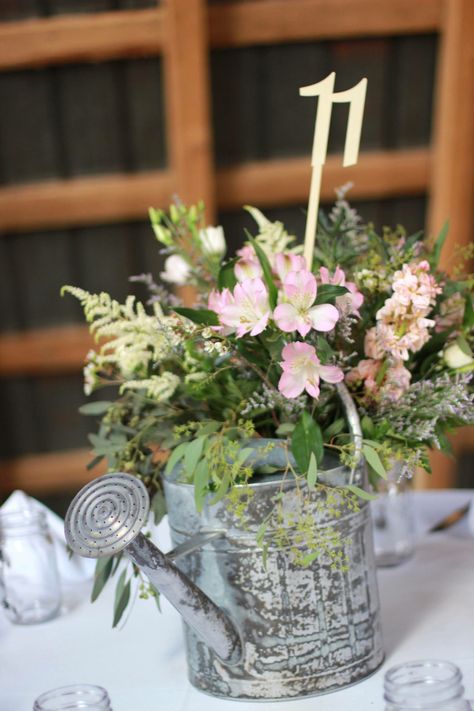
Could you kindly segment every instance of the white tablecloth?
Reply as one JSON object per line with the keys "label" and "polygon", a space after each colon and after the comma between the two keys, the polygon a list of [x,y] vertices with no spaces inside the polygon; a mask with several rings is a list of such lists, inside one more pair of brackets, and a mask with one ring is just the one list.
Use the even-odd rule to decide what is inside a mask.
{"label": "white tablecloth", "polygon": [[163,599],[163,615],[158,614],[152,601],[138,601],[127,624],[120,630],[111,630],[113,585],[92,606],[87,599],[91,587],[66,591],[67,607],[59,618],[42,625],[24,627],[11,625],[0,612],[0,711],[31,711],[34,698],[47,689],[79,682],[100,684],[109,691],[114,711],[243,711],[271,709],[281,711],[337,711],[383,709],[383,676],[387,668],[399,662],[423,658],[436,658],[450,660],[458,664],[463,673],[468,698],[474,698],[474,536],[469,533],[466,520],[445,532],[423,535],[423,531],[448,513],[474,497],[474,492],[464,491],[415,493],[415,505],[420,536],[415,556],[400,567],[378,571],[386,658],[384,666],[372,677],[348,689],[317,698],[277,703],[234,703],[208,697],[193,689],[187,681],[180,617]]}

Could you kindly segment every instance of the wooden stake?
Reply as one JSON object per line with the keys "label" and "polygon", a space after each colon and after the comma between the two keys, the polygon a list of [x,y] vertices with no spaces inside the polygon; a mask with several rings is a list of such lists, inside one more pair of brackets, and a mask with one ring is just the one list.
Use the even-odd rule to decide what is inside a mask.
{"label": "wooden stake", "polygon": [[313,257],[316,237],[318,212],[321,188],[322,168],[326,159],[332,109],[333,103],[349,103],[350,107],[346,135],[343,163],[344,167],[357,163],[359,150],[367,83],[367,78],[362,79],[358,84],[346,91],[335,93],[334,88],[336,76],[334,72],[318,83],[300,88],[300,96],[319,96],[316,114],[312,156],[312,174],[305,236],[304,255],[308,269],[312,268]]}

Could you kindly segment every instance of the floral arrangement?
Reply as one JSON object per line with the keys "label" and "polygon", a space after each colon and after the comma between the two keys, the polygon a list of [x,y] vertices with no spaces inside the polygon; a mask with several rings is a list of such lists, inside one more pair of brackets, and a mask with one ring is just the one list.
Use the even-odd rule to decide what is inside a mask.
{"label": "floral arrangement", "polygon": [[[395,460],[403,460],[406,476],[417,466],[429,468],[427,453],[433,446],[449,452],[448,431],[474,421],[473,397],[470,383],[474,362],[472,351],[474,319],[472,277],[462,272],[470,250],[459,250],[455,279],[436,269],[447,229],[432,243],[420,233],[409,235],[400,227],[377,234],[349,205],[342,188],[330,214],[320,213],[313,264],[307,264],[295,237],[279,222],[270,222],[257,208],[246,207],[258,227],[233,257],[228,258],[223,229],[205,225],[203,206],[172,205],[168,211],[150,210],[151,223],[166,262],[158,285],[149,274],[132,278],[147,285],[150,296],[146,306],[131,296],[122,305],[105,293],[93,294],[71,286],[63,289],[79,298],[100,348],[88,354],[85,370],[86,394],[114,386],[119,394],[112,400],[90,402],[81,411],[102,418],[98,432],[89,436],[96,456],[91,467],[106,456],[110,470],[130,472],[143,480],[152,495],[152,507],[157,523],[166,512],[159,473],[180,466],[185,480],[194,483],[197,509],[224,499],[245,517],[245,505],[253,491],[246,485],[255,474],[247,462],[252,450],[247,443],[254,438],[278,438],[288,452],[288,473],[307,484],[306,491],[318,486],[325,492],[321,500],[337,518],[339,497],[357,508],[359,500],[371,496],[348,481],[346,486],[330,487],[317,480],[327,451],[333,451],[344,464],[353,464],[354,447],[334,384],[345,381],[357,405],[363,428],[362,446],[373,484]],[[325,539],[314,540],[313,525],[302,515],[291,522],[308,546],[302,566],[324,552],[332,556],[335,565],[344,565],[343,555],[337,548],[335,530],[328,528]],[[131,594],[126,569],[119,580],[114,625],[118,622]],[[94,598],[117,567],[112,558],[98,562]],[[168,290],[163,284],[194,287],[194,307],[184,307],[176,293]],[[275,516],[285,517],[281,502],[275,501]],[[140,596],[154,593],[141,581]],[[264,546],[266,521],[258,534]]]}

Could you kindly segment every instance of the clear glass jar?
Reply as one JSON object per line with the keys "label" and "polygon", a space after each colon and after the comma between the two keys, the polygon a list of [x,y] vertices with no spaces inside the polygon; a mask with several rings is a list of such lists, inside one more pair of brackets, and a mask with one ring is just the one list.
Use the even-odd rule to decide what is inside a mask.
{"label": "clear glass jar", "polygon": [[113,711],[110,703],[110,699],[106,690],[99,686],[84,684],[79,684],[59,688],[45,692],[34,701],[33,711],[59,711],[64,710],[85,709],[89,711]]}
{"label": "clear glass jar", "polygon": [[415,529],[412,496],[409,480],[402,476],[402,464],[398,462],[388,471],[387,480],[380,480],[377,487],[377,498],[371,502],[374,534],[374,545],[376,564],[380,567],[395,566],[403,562],[412,556],[415,550]]}
{"label": "clear glass jar", "polygon": [[57,615],[61,604],[61,596],[59,578],[54,547],[47,525],[45,513],[38,509],[24,509],[13,512],[5,513],[0,512],[0,597],[7,616],[14,624],[32,624],[46,621]]}
{"label": "clear glass jar", "polygon": [[392,668],[385,674],[384,687],[385,711],[471,711],[471,704],[464,699],[464,689],[462,683],[462,676],[459,668],[450,662],[435,660],[424,660],[401,664]]}

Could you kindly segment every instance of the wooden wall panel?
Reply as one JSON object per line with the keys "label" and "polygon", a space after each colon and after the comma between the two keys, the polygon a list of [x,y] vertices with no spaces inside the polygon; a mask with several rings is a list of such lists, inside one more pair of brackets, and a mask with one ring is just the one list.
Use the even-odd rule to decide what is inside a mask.
{"label": "wooden wall panel", "polygon": [[[0,23],[0,69],[147,56],[154,58],[117,61],[112,64],[53,67],[37,72],[15,72],[0,74],[0,183],[7,187],[0,190],[0,230],[25,233],[0,235],[0,269],[3,327],[18,332],[0,340],[0,373],[37,375],[6,380],[3,394],[16,418],[24,414],[25,438],[15,443],[18,453],[85,442],[83,425],[67,424],[67,411],[76,412],[78,383],[65,374],[79,364],[88,342],[82,327],[71,327],[69,356],[62,351],[66,341],[49,331],[53,352],[45,341],[46,332],[34,331],[26,348],[18,329],[77,321],[80,309],[71,301],[57,299],[57,286],[64,281],[111,290],[118,298],[128,289],[126,274],[152,269],[156,275],[163,260],[145,224],[122,224],[129,220],[144,220],[147,206],[167,204],[175,190],[185,200],[207,199],[209,220],[214,221],[217,199],[226,224],[240,224],[233,210],[249,200],[298,225],[304,222],[303,212],[291,205],[305,205],[309,172],[308,160],[314,117],[314,101],[298,98],[298,86],[336,68],[341,89],[363,74],[369,75],[369,92],[362,147],[377,153],[363,156],[358,172],[342,171],[337,154],[328,161],[323,198],[330,199],[334,186],[355,178],[353,197],[363,201],[378,196],[378,202],[366,204],[367,214],[377,222],[421,222],[426,189],[431,179],[429,138],[433,65],[437,46],[432,32],[445,31],[441,89],[435,146],[437,165],[450,166],[444,187],[434,178],[432,224],[449,194],[465,210],[468,178],[465,144],[445,128],[466,111],[462,104],[450,115],[446,107],[449,78],[461,66],[471,67],[472,54],[466,54],[473,7],[467,0],[310,0],[235,0],[208,5],[202,0],[169,0],[158,9],[154,0],[27,0],[0,8],[0,20],[42,15],[42,21]],[[56,485],[66,477],[78,483],[85,454],[79,451],[8,463],[8,469],[26,483],[27,467],[34,468],[32,486],[40,486],[40,475]],[[344,107],[336,107],[330,150],[341,149],[345,124]],[[213,108],[210,130],[208,46],[216,48],[212,55]],[[34,435],[30,424],[44,412],[48,413]],[[216,138],[216,176],[212,154],[212,136]],[[163,80],[156,55],[164,53]],[[61,372],[54,383],[45,374]],[[14,291],[11,270],[21,288]],[[389,149],[404,149],[395,157]],[[461,87],[466,78],[458,72]]]}

